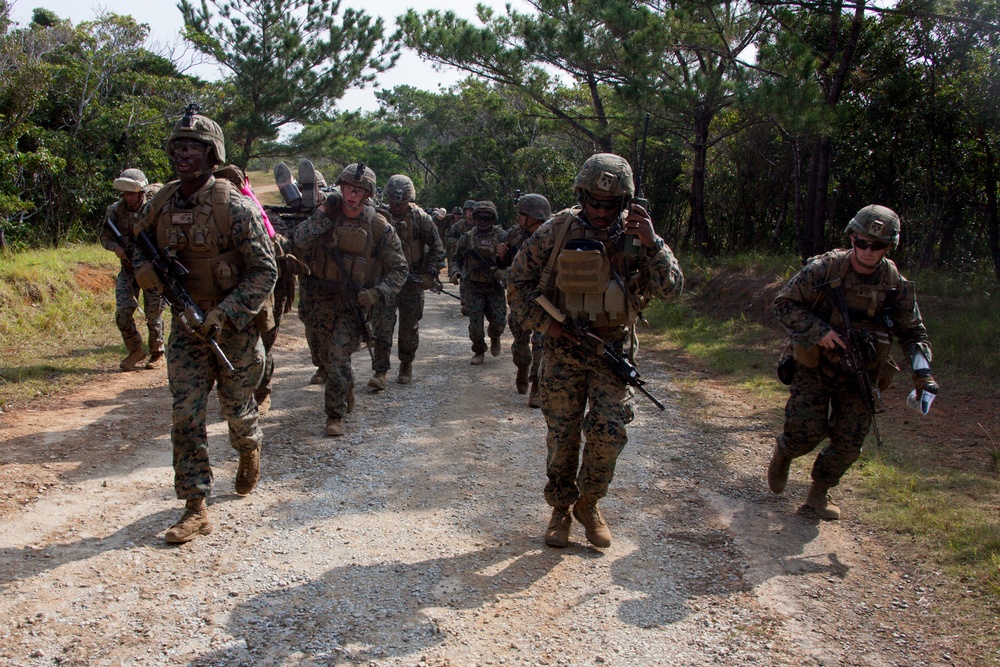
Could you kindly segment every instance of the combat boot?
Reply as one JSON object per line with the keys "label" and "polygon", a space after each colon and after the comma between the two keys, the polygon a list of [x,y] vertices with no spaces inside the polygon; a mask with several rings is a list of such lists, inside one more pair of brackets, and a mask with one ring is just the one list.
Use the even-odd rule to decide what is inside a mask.
{"label": "combat boot", "polygon": [[123,371],[134,371],[138,370],[143,366],[142,362],[146,359],[146,354],[141,348],[136,350],[130,351],[129,355],[120,362],[120,369]]}
{"label": "combat boot", "polygon": [[386,371],[381,371],[373,374],[372,378],[368,381],[368,386],[379,391],[386,389],[387,385]]}
{"label": "combat boot", "polygon": [[347,404],[346,409],[347,413],[351,413],[355,406],[354,382],[351,382],[348,389],[347,400]]}
{"label": "combat boot", "polygon": [[344,427],[342,418],[338,418],[334,417],[327,420],[325,432],[327,436],[334,437],[344,435]]}
{"label": "combat boot", "polygon": [[804,505],[802,506],[801,510],[810,510],[819,518],[825,520],[838,520],[841,515],[840,508],[831,502],[827,493],[831,486],[813,480],[811,485]]}
{"label": "combat boot", "polygon": [[528,404],[530,408],[540,408],[541,405],[539,389],[537,380],[531,382]]}
{"label": "combat boot", "polygon": [[260,448],[259,446],[250,452],[241,452],[235,482],[235,490],[238,495],[248,495],[254,488],[259,478],[260,462]]}
{"label": "combat boot", "polygon": [[545,536],[544,541],[546,545],[553,547],[562,548],[567,546],[572,523],[572,519],[569,507],[557,507],[553,509],[550,521],[545,532]]}
{"label": "combat boot", "polygon": [[470,361],[470,365],[483,365],[484,361],[484,353],[475,353]]}
{"label": "combat boot", "polygon": [[770,491],[776,494],[781,494],[786,487],[789,474],[789,470],[792,458],[783,453],[779,442],[776,442],[767,471],[767,480]]}
{"label": "combat boot", "polygon": [[494,337],[496,338],[491,338],[490,351],[491,355],[495,357],[499,356],[501,352],[501,341],[499,337]]}
{"label": "combat boot", "polygon": [[528,367],[518,367],[517,372],[516,380],[515,382],[518,393],[523,395],[528,392]]}
{"label": "combat boot", "polygon": [[401,362],[401,363],[397,379],[398,384],[410,384],[412,377],[412,362]]}
{"label": "combat boot", "polygon": [[145,366],[145,369],[150,370],[155,370],[161,368],[165,365],[165,360],[163,352],[153,352],[150,356]]}
{"label": "combat boot", "polygon": [[610,547],[611,542],[611,532],[600,511],[597,506],[597,500],[592,500],[585,496],[580,496],[573,508],[573,516],[584,526],[587,540],[594,546],[600,548]]}
{"label": "combat boot", "polygon": [[167,543],[176,544],[186,543],[201,535],[207,535],[211,533],[213,528],[208,515],[206,503],[204,498],[186,500],[185,510],[180,520],[167,531],[164,538]]}
{"label": "combat boot", "polygon": [[315,385],[322,385],[326,383],[327,377],[327,372],[325,368],[317,368],[315,373],[310,380],[310,384]]}

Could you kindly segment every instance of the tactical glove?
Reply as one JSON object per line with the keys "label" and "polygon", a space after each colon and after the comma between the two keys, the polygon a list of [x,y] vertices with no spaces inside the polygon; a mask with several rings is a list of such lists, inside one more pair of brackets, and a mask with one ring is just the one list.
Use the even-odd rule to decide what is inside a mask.
{"label": "tactical glove", "polygon": [[450,283],[454,285],[459,285],[459,276],[456,274],[454,274],[450,276]]}
{"label": "tactical glove", "polygon": [[218,308],[214,308],[206,314],[200,330],[201,335],[207,339],[212,338],[218,340],[222,329],[228,318],[224,311]]}
{"label": "tactical glove", "polygon": [[325,212],[328,218],[332,219],[340,213],[342,206],[343,198],[340,192],[335,190],[328,194],[323,204]]}
{"label": "tactical glove", "polygon": [[135,279],[140,288],[147,290],[156,290],[162,292],[163,288],[162,282],[155,269],[151,263],[147,262],[135,269]]}
{"label": "tactical glove", "polygon": [[379,292],[375,289],[366,289],[359,293],[358,298],[358,302],[361,307],[366,309],[374,305],[379,300]]}
{"label": "tactical glove", "polygon": [[421,277],[421,286],[423,290],[429,290],[434,287],[436,282],[435,279],[436,276],[428,274]]}
{"label": "tactical glove", "polygon": [[931,374],[930,369],[924,369],[913,373],[914,386],[918,396],[925,391],[936,396],[939,391],[939,386]]}

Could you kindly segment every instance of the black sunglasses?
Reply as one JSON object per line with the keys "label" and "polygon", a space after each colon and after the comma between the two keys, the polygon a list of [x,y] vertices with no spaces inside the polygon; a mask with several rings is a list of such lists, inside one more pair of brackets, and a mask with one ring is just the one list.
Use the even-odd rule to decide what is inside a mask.
{"label": "black sunglasses", "polygon": [[585,193],[585,203],[593,208],[604,210],[621,210],[623,207],[621,198],[608,201],[606,200],[599,200],[593,197],[589,193]]}
{"label": "black sunglasses", "polygon": [[888,248],[889,244],[879,241],[868,241],[854,236],[853,243],[854,247],[861,250],[869,250],[880,251]]}
{"label": "black sunglasses", "polygon": [[490,214],[476,214],[472,217],[475,221],[486,222],[492,222],[494,217]]}

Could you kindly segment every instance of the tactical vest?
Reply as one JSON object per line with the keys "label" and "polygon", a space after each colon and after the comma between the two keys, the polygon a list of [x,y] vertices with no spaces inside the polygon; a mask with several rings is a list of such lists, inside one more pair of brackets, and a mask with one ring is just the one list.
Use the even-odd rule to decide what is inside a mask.
{"label": "tactical vest", "polygon": [[345,269],[353,282],[367,288],[375,286],[384,273],[384,268],[375,253],[390,224],[385,217],[370,206],[366,206],[357,219],[347,219],[341,213],[332,228],[323,234],[307,254],[305,262],[309,267],[313,276],[341,284],[343,279],[340,269],[332,253],[334,246],[340,249]]}
{"label": "tactical vest", "polygon": [[[866,329],[873,336],[876,350],[875,361],[866,366],[881,391],[887,387],[898,368],[889,356],[892,342],[892,333],[885,325],[884,308],[891,289],[898,288],[902,280],[897,267],[891,260],[885,260],[884,274],[879,284],[865,284],[856,272],[851,271],[850,250],[840,249],[813,258],[809,261],[828,261],[824,284],[838,279],[847,304],[853,330]],[[793,343],[794,358],[797,362],[809,368],[819,367],[821,355],[829,364],[840,365],[838,352],[822,348],[818,345],[808,348]],[[841,313],[834,307],[828,322],[836,331],[845,331]],[[820,299],[810,307],[815,312]]]}
{"label": "tactical vest", "polygon": [[399,218],[393,216],[392,223],[400,239],[403,254],[411,271],[423,260],[425,244],[419,235],[418,223],[421,218],[422,211],[416,204],[409,202],[405,213]]}
{"label": "tactical vest", "polygon": [[180,280],[193,298],[204,308],[215,307],[237,286],[246,266],[243,257],[234,246],[231,230],[230,196],[235,192],[239,194],[231,182],[224,179],[215,179],[200,190],[192,202],[180,201],[174,196],[179,191],[180,181],[174,181],[164,186],[152,200],[149,219],[155,223],[157,247],[175,256],[190,272]]}
{"label": "tactical vest", "polygon": [[487,261],[484,262],[470,252],[465,255],[465,263],[469,280],[475,283],[486,284],[495,283],[494,272],[496,265],[497,246],[502,240],[502,234],[495,225],[485,234],[481,234],[477,228],[467,233],[469,240],[469,247],[476,250]]}
{"label": "tactical vest", "polygon": [[[114,212],[114,219],[112,220],[127,243],[131,244],[134,240],[134,228],[141,218],[143,206],[141,204],[138,211],[130,211],[127,204],[124,199],[120,199],[112,208]],[[149,200],[148,196],[143,203]]]}
{"label": "tactical vest", "polygon": [[[634,324],[638,316],[638,302],[625,292],[624,283],[630,277],[628,257],[617,249],[617,240],[610,229],[600,230],[584,224],[575,216],[581,208],[575,207],[556,214],[551,221],[555,242],[549,262],[543,271],[540,287],[543,293],[571,318],[589,321],[597,329],[613,329]],[[572,240],[584,239],[599,242],[603,248],[590,250],[567,249],[566,245]]]}

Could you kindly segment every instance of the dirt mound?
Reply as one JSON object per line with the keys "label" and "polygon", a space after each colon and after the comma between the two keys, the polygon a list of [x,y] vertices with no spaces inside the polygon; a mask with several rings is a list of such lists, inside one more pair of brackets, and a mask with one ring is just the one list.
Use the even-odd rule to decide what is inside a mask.
{"label": "dirt mound", "polygon": [[693,301],[695,308],[704,313],[724,319],[743,316],[759,324],[780,329],[771,311],[774,298],[786,281],[772,272],[750,269],[719,268],[714,270],[706,281],[695,279],[689,287],[698,293],[698,298]]}
{"label": "dirt mound", "polygon": [[114,290],[115,278],[113,271],[105,267],[86,265],[80,265],[74,276],[75,281],[80,288],[96,294],[105,293],[110,290]]}

